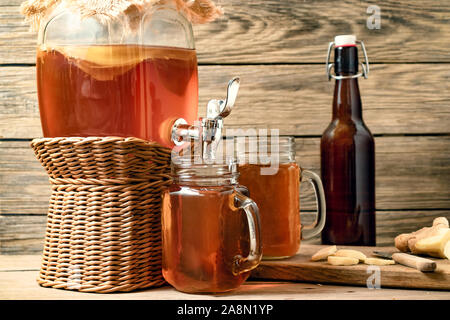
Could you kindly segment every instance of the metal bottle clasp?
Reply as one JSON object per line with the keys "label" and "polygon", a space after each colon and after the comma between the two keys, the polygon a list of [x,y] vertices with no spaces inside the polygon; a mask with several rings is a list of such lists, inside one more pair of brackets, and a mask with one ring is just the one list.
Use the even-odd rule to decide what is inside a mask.
{"label": "metal bottle clasp", "polygon": [[368,78],[369,70],[369,62],[365,46],[363,42],[364,41],[358,40],[355,42],[360,45],[362,49],[364,56],[364,63],[362,62],[360,63],[362,68],[362,72],[355,75],[347,76],[337,76],[332,74],[331,71],[334,67],[334,63],[330,63],[331,53],[332,49],[335,45],[335,42],[330,42],[328,48],[327,56],[326,61],[326,69],[327,77],[329,81],[333,78],[337,80],[357,78],[362,76],[366,79]]}

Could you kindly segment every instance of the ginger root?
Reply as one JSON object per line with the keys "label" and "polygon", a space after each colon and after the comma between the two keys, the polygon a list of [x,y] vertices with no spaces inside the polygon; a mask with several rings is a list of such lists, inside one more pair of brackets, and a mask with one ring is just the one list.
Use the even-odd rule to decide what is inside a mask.
{"label": "ginger root", "polygon": [[437,235],[419,240],[415,244],[415,253],[425,253],[431,256],[435,257],[446,258],[450,259],[450,253],[449,255],[450,245],[450,228],[442,228],[437,231]]}
{"label": "ginger root", "polygon": [[414,254],[424,254],[435,257],[450,259],[450,229],[448,220],[444,217],[441,217],[434,219],[432,227],[426,227],[408,234],[401,234],[395,238],[395,244],[396,248],[403,252],[410,252]]}

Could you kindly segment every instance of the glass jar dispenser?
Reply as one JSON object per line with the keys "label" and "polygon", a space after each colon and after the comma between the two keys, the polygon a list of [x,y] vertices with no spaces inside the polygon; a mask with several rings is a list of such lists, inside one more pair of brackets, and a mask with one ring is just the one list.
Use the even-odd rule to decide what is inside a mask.
{"label": "glass jar dispenser", "polygon": [[70,7],[63,1],[49,13],[40,27],[37,54],[37,85],[42,129],[45,137],[73,136],[130,136],[158,142],[167,147],[173,146],[169,132],[174,121],[180,117],[191,123],[197,118],[198,106],[198,83],[197,60],[191,23],[186,18],[170,1],[164,4],[152,6],[150,10],[137,14],[127,11],[113,18],[103,19],[101,15],[83,17],[81,12]]}

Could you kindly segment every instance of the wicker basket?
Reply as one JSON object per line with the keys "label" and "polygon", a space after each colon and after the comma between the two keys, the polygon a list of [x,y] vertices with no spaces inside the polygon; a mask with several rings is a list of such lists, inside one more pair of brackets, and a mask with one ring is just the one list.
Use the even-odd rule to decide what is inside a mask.
{"label": "wicker basket", "polygon": [[157,144],[134,138],[100,137],[72,138],[46,138],[33,140],[31,145],[37,157],[48,173],[52,187],[52,194],[50,199],[42,265],[38,280],[41,286],[73,290],[104,293],[139,289],[164,285],[161,269],[161,226],[160,222],[161,202],[161,193],[170,183],[170,150]]}

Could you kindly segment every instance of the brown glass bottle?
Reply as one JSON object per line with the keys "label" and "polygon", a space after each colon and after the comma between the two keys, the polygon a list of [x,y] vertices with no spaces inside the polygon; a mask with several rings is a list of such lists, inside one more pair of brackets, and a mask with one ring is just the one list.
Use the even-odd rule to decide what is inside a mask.
{"label": "brown glass bottle", "polygon": [[[375,235],[375,165],[374,142],[373,136],[363,121],[361,100],[357,77],[336,79],[333,102],[333,110],[332,121],[322,135],[321,144],[321,174],[325,193],[327,214],[325,227],[322,233],[322,243],[329,244],[374,246],[376,242]],[[358,54],[356,45],[335,46],[335,68],[336,76],[351,76],[358,74]]]}

